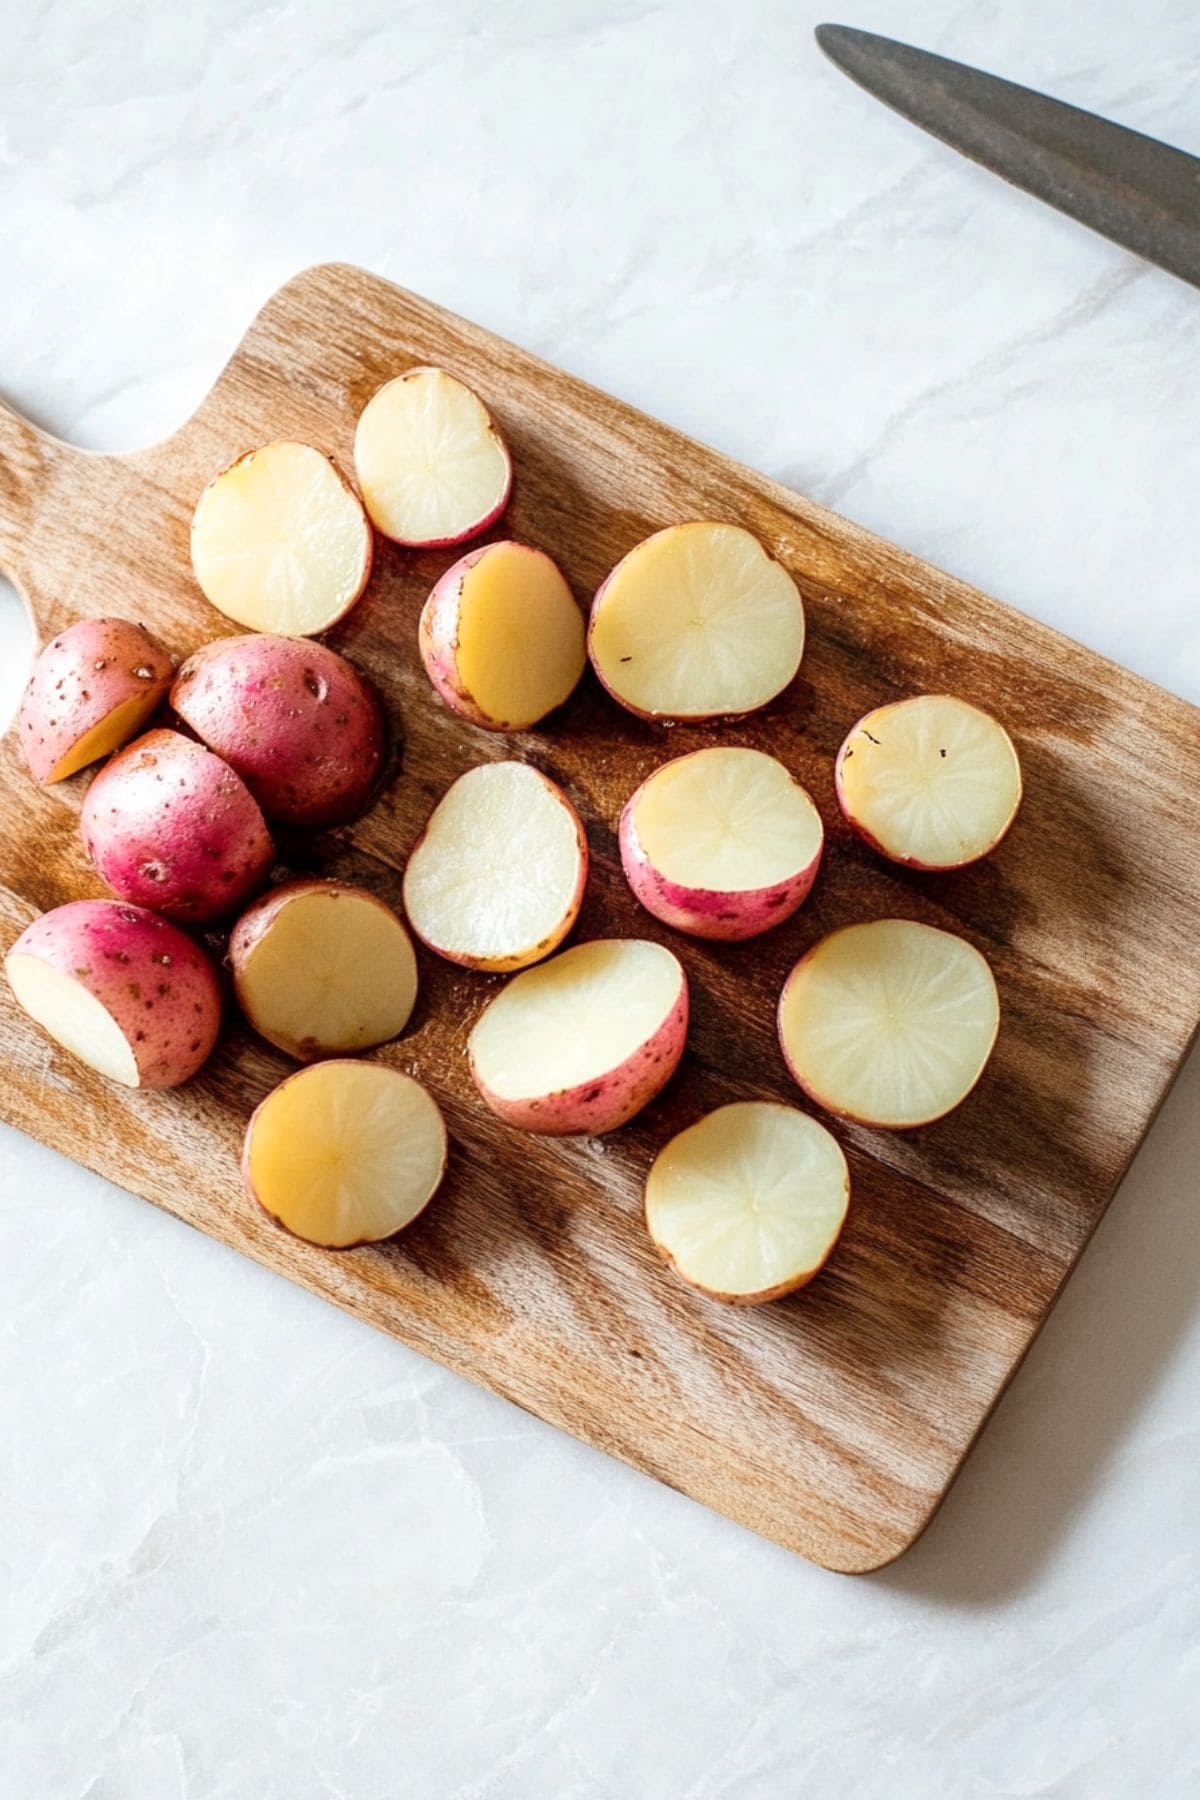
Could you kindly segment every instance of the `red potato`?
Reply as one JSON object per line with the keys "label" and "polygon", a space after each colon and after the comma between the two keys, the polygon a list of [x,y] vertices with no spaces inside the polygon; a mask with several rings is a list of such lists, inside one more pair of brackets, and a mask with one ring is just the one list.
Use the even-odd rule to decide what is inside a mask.
{"label": "red potato", "polygon": [[238,920],[230,937],[229,956],[237,999],[250,1024],[278,1048],[302,1061],[354,1053],[395,1038],[408,1022],[417,995],[418,969],[408,932],[391,908],[369,891],[326,879],[300,879],[261,895]]}
{"label": "red potato", "polygon": [[471,1032],[468,1046],[472,1076],[487,1106],[507,1123],[541,1135],[603,1134],[622,1126],[651,1101],[676,1069],[685,1047],[688,1018],[688,987],[685,971],[670,951],[647,940],[588,941],[514,977],[487,1007]]}
{"label": "red potato", "polygon": [[242,1171],[247,1190],[269,1215],[297,1237],[323,1247],[343,1249],[383,1241],[414,1221],[440,1186],[447,1159],[447,1136],[439,1108],[427,1090],[406,1074],[379,1064],[332,1059],[297,1072],[268,1095],[250,1118],[243,1146]]}
{"label": "red potato", "polygon": [[190,923],[206,922],[236,909],[261,885],[273,860],[274,848],[261,811],[240,777],[212,752],[174,731],[158,728],[126,747],[99,773],[86,794],[81,817],[81,832],[87,854],[106,883],[123,899]]}
{"label": "red potato", "polygon": [[506,444],[480,399],[470,388],[438,367],[417,367],[386,383],[375,393],[359,417],[354,448],[356,471],[369,516],[377,529],[393,541],[409,547],[441,547],[467,541],[489,527],[505,510],[512,488],[512,463]]}
{"label": "red potato", "polygon": [[490,730],[519,731],[527,729],[563,703],[577,685],[586,663],[584,618],[563,575],[549,556],[530,546],[504,540],[469,552],[441,577],[426,602],[419,621],[419,647],[429,680],[449,706],[469,721]]}
{"label": "red potato", "polygon": [[523,968],[551,954],[573,927],[581,906],[588,873],[588,845],[581,819],[561,789],[529,764],[509,760],[477,766],[457,779],[434,809],[408,859],[403,880],[404,909],[415,934],[438,955],[463,966],[499,972]]}
{"label": "red potato", "polygon": [[748,531],[731,524],[697,520],[663,529],[635,546],[610,573],[595,595],[589,624],[588,651],[599,679],[615,701],[642,718],[680,722],[745,715],[767,704],[789,684],[799,669],[805,641],[805,618],[800,594],[788,571]]}
{"label": "red potato", "polygon": [[166,1088],[181,1084],[198,1070],[215,1046],[220,1022],[221,996],[215,969],[201,950],[176,927],[146,909],[107,899],[71,902],[39,917],[19,936],[6,957],[5,973],[18,1004],[57,1042],[92,1069],[130,1088]]}
{"label": "red potato", "polygon": [[240,776],[269,819],[296,826],[325,827],[359,816],[371,798],[382,770],[386,737],[383,710],[374,689],[347,660],[322,644],[271,634],[250,634],[211,642],[186,660],[171,687],[171,703],[181,720]]}
{"label": "red potato", "polygon": [[935,1122],[963,1101],[981,1078],[996,1040],[1000,1017],[996,983],[986,959],[964,938],[909,920],[884,919],[837,929],[815,945],[793,968],[782,990],[778,1015],[779,1040],[790,1072],[806,1094],[830,1111],[855,1122],[890,1129],[908,1129]]}
{"label": "red potato", "polygon": [[840,747],[835,772],[837,798],[845,818],[864,841],[891,860],[916,869],[947,871],[965,867],[990,853],[1006,835],[1017,814],[1022,798],[1022,776],[1016,750],[1007,732],[990,714],[951,695],[919,695],[872,711],[857,723]]}
{"label": "red potato", "polygon": [[121,746],[138,732],[166,695],[174,669],[171,656],[143,625],[116,617],[79,620],[47,644],[37,657],[20,707],[18,731],[22,751],[33,778],[44,786],[62,780]]}
{"label": "red potato", "polygon": [[658,767],[634,794],[622,812],[618,835],[623,870],[636,897],[657,919],[695,936],[715,940],[743,940],[770,929],[792,915],[810,892],[821,860],[824,835],[821,817],[806,790],[779,761],[754,749],[717,747],[694,752]]}
{"label": "red potato", "polygon": [[252,630],[306,637],[327,630],[348,612],[365,589],[372,565],[373,537],[361,504],[330,457],[305,444],[280,440],[244,454],[208,484],[197,503],[191,527],[191,558],[196,579],[209,601],[233,622]]}
{"label": "red potato", "polygon": [[823,1267],[838,1240],[849,1206],[850,1182],[845,1156],[828,1130],[798,1109],[771,1102],[737,1102],[718,1108],[670,1140],[655,1159],[645,1185],[646,1222],[656,1248],[682,1279],[714,1299],[744,1306],[771,1301],[806,1285]]}

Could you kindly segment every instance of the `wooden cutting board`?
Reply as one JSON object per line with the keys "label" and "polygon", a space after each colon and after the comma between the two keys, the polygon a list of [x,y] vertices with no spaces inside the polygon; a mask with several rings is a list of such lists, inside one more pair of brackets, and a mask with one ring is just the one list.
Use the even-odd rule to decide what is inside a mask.
{"label": "wooden cutting board", "polygon": [[[667,729],[637,722],[604,699],[591,676],[548,729],[505,740],[461,724],[434,699],[416,655],[419,604],[454,554],[381,548],[367,594],[331,639],[379,682],[402,737],[391,782],[365,821],[325,839],[280,844],[287,869],[330,868],[396,900],[406,851],[449,780],[483,758],[525,756],[562,783],[585,818],[595,861],[579,935],[642,934],[672,943],[693,981],[694,1021],[684,1068],[635,1125],[603,1141],[533,1139],[503,1128],[474,1097],[464,1041],[495,981],[421,956],[422,994],[411,1030],[379,1056],[426,1080],[446,1109],[453,1145],[449,1179],[429,1211],[395,1243],[339,1254],[304,1246],[267,1221],[242,1194],[236,1157],[247,1114],[289,1066],[233,1019],[207,1071],[179,1093],[129,1093],[93,1076],[45,1041],[0,989],[1,1113],[28,1133],[523,1406],[829,1568],[860,1572],[890,1561],[918,1536],[1031,1341],[1165,1095],[1200,1019],[1200,873],[1194,812],[1200,787],[1200,715],[1191,707],[829,513],[424,301],[353,269],[329,265],[304,273],[268,302],[199,412],[165,444],[127,457],[81,454],[0,409],[0,564],[25,595],[42,639],[84,614],[142,618],[180,655],[232,628],[205,603],[190,575],[187,525],[205,480],[247,447],[295,436],[331,451],[347,469],[356,415],[379,382],[417,361],[444,364],[479,389],[509,438],[519,474],[513,504],[497,532],[542,545],[562,563],[582,602],[637,539],[674,520],[722,517],[749,526],[792,571],[805,596],[811,634],[800,679],[768,711],[736,726]],[[654,1257],[640,1218],[640,1187],[653,1154],[671,1133],[721,1101],[760,1095],[798,1102],[775,1045],[774,1003],[792,961],[830,927],[885,914],[917,918],[965,933],[994,964],[1005,1014],[994,1061],[974,1096],[944,1122],[904,1136],[839,1125],[855,1185],[851,1217],[831,1264],[802,1294],[760,1309],[726,1309],[686,1290]],[[749,946],[708,947],[675,937],[637,908],[620,877],[613,829],[627,794],[664,757],[716,741],[768,748],[796,770],[818,799],[831,841],[814,896],[791,922]],[[950,690],[995,711],[1018,739],[1028,795],[1016,829],[990,862],[959,874],[923,877],[885,864],[849,836],[833,804],[832,758],[848,726],[869,707],[920,690]],[[103,891],[83,862],[76,821],[88,774],[43,792],[25,776],[11,731],[0,750],[0,937],[3,949],[41,908]]]}

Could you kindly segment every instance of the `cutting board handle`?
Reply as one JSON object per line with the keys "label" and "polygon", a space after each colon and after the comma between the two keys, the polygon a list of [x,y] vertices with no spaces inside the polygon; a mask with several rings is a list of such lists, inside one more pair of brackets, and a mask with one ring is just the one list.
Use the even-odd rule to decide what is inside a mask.
{"label": "cutting board handle", "polygon": [[22,548],[28,533],[37,481],[44,462],[44,449],[54,442],[0,402],[0,572],[19,580],[22,572]]}

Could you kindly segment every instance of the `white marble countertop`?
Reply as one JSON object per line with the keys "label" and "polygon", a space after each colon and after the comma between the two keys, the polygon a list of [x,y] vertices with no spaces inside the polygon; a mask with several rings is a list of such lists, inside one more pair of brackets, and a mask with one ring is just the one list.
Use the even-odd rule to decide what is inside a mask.
{"label": "white marble countertop", "polygon": [[[792,1800],[957,1799],[1174,1800],[1200,1792],[1195,1712],[1199,1642],[1200,1065],[1186,1070],[1056,1312],[925,1540],[889,1572],[856,1580],[826,1575],[487,1396],[13,1133],[0,1134],[0,1786],[6,1800]],[[876,107],[822,61],[809,35],[820,11],[788,0],[462,0],[181,7],[0,4],[0,216],[3,220],[0,390],[47,427],[92,447],[129,447],[165,433],[197,402],[260,301],[299,266],[339,256],[398,279],[781,478],[1194,699],[1200,701],[1200,296],[1005,188]],[[861,0],[850,19],[1026,80],[1200,152],[1195,5]],[[28,646],[15,598],[0,591],[0,708],[9,716]]]}

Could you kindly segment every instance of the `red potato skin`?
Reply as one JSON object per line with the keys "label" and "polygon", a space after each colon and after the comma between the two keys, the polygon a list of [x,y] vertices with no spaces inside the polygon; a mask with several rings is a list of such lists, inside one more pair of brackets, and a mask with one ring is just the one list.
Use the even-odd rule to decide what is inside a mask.
{"label": "red potato skin", "polygon": [[677,1068],[685,1047],[689,1015],[688,984],[684,974],[678,999],[662,1025],[622,1065],[595,1081],[564,1089],[546,1097],[515,1101],[499,1098],[484,1083],[471,1056],[471,1074],[486,1105],[505,1123],[536,1134],[553,1136],[606,1134],[626,1124],[660,1092]]}
{"label": "red potato skin", "polygon": [[311,640],[252,633],[211,642],[184,661],[171,689],[170,701],[179,718],[241,777],[268,819],[289,825],[316,828],[340,824],[360,815],[374,794],[384,762],[387,736],[383,709],[375,690],[351,663],[327,647]]}
{"label": "red potato skin", "polygon": [[784,1004],[791,984],[803,966],[827,938],[820,940],[796,962],[784,983],[776,1011],[777,1036],[783,1060],[790,1076],[805,1095],[833,1117],[873,1129],[899,1133],[921,1129],[946,1117],[964,1103],[986,1072],[999,1030],[999,1022],[986,1058],[972,1087],[950,1107],[921,1120],[892,1124],[861,1116],[833,1104],[819,1091],[803,1078],[791,1061],[783,1027]]}
{"label": "red potato skin", "polygon": [[260,809],[239,776],[208,749],[178,733],[160,728],[144,735],[113,758],[92,783],[82,809],[81,832],[87,855],[103,879],[121,898],[188,923],[202,923],[235,910],[263,883],[274,857],[274,847]]}
{"label": "red potato skin", "polygon": [[642,792],[640,787],[621,812],[618,837],[622,866],[634,896],[655,918],[694,937],[712,941],[743,941],[770,930],[794,914],[812,889],[822,859],[823,839],[810,863],[786,881],[763,889],[732,892],[694,888],[668,880],[650,862],[639,840],[635,820],[635,809]]}
{"label": "red potato skin", "polygon": [[[244,1135],[239,1165],[244,1186],[249,1196],[268,1220],[289,1237],[310,1244],[313,1240],[300,1238],[275,1214],[265,1206],[253,1183],[250,1166],[250,1150],[255,1123],[259,1112],[271,1095],[267,1095],[251,1115]],[[400,1229],[405,1232],[418,1219],[435,1196],[444,1178],[448,1159],[448,1138],[443,1125],[441,1165],[438,1178],[423,1208]],[[388,1240],[365,1238],[346,1244],[317,1246],[335,1254],[339,1254]],[[306,1072],[302,1069],[285,1078],[272,1093]],[[325,1067],[337,1062],[357,1062],[359,1058],[328,1058]]]}
{"label": "red potato skin", "polygon": [[482,546],[465,555],[440,577],[423,606],[418,625],[418,644],[423,666],[434,689],[452,710],[473,724],[489,730],[508,730],[508,725],[493,720],[483,712],[459,680],[457,666],[457,631],[459,607],[466,577],[492,546]]}
{"label": "red potato skin", "polygon": [[144,908],[107,900],[73,901],[41,916],[20,935],[8,955],[28,954],[81,981],[111,1015],[131,1046],[143,1088],[170,1088],[187,1080],[201,1067],[216,1043],[221,1019],[221,993],[216,971],[202,950],[171,923]]}
{"label": "red potato skin", "polygon": [[20,707],[18,730],[22,753],[34,779],[45,786],[57,778],[54,772],[81,738],[101,725],[113,711],[132,700],[140,706],[126,736],[133,737],[161,702],[170,686],[174,665],[170,655],[142,624],[116,617],[79,620],[45,646],[36,659]]}
{"label": "red potato skin", "polygon": [[[424,937],[418,928],[406,903],[405,920],[410,931],[425,947],[444,960],[460,966],[490,973],[515,973],[546,958],[561,945],[575,925],[581,910],[589,873],[589,852],[585,828],[579,814],[563,790],[538,770],[534,770],[570,815],[575,830],[580,859],[576,889],[569,906],[555,930],[528,951],[514,957],[489,959],[454,953]],[[409,851],[409,862],[424,843],[428,827],[428,821]]]}
{"label": "red potato skin", "polygon": [[901,856],[885,848],[852,813],[843,785],[843,769],[848,752],[853,749],[853,740],[878,708],[874,708],[855,723],[842,743],[835,760],[835,792],[840,811],[854,834],[874,852],[890,862],[919,872],[948,873],[968,867],[992,854],[1008,835],[1019,814],[1024,792],[1019,792],[1017,804],[1010,819],[996,838],[976,856],[945,864],[929,864],[912,857]]}

